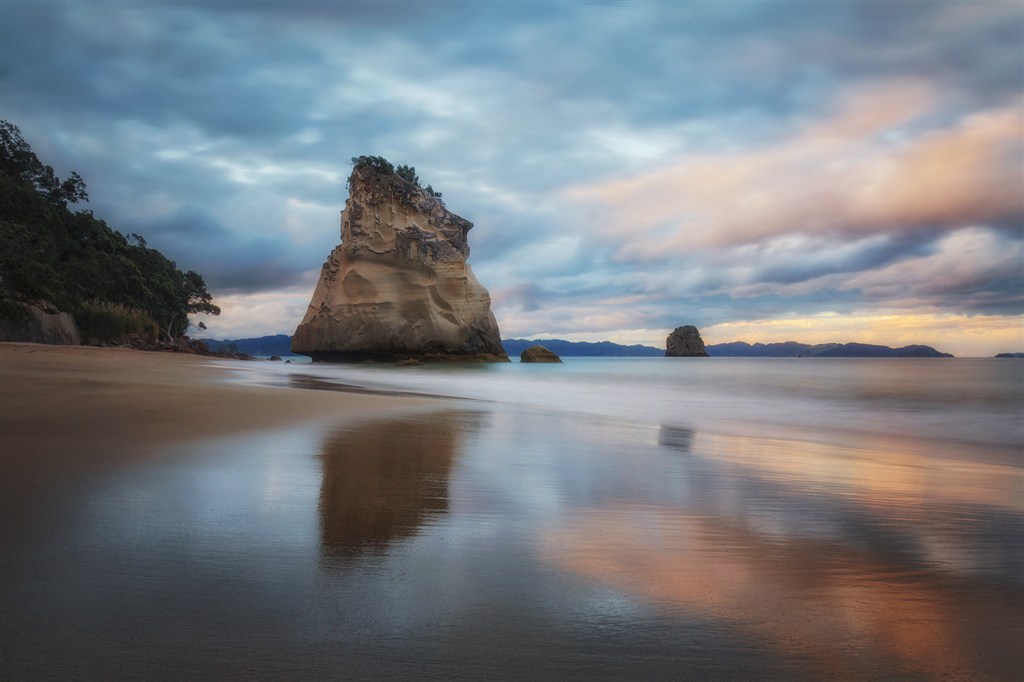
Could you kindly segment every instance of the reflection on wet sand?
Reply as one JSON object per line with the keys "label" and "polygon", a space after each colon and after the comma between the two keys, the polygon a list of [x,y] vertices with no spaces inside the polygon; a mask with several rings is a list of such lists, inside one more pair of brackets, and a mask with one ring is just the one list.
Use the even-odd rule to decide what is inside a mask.
{"label": "reflection on wet sand", "polygon": [[420,527],[447,513],[449,503],[448,480],[463,435],[474,426],[477,416],[472,413],[446,412],[379,422],[362,423],[357,427],[339,430],[325,440],[321,453],[322,477],[319,504],[321,548],[323,556],[343,560],[382,551],[395,541],[415,535]]}
{"label": "reflection on wet sand", "polygon": [[693,429],[673,425],[663,424],[659,431],[658,443],[662,446],[684,453],[689,453],[692,449],[694,434]]}
{"label": "reflection on wet sand", "polygon": [[[922,528],[921,521],[945,502],[944,513],[954,518],[964,508],[999,510],[1013,484],[997,484],[988,464],[972,474],[963,461],[951,467],[964,476],[965,489],[949,492],[945,473],[933,467],[901,469],[915,455],[874,453],[866,463],[848,452],[829,455],[824,444],[758,444],[754,451],[744,450],[750,439],[734,439],[729,449],[721,439],[669,426],[659,433],[659,445],[687,455],[688,472],[700,475],[704,491],[677,504],[654,500],[639,506],[611,499],[575,509],[569,520],[550,531],[543,544],[546,560],[586,579],[685,614],[728,624],[789,657],[810,663],[820,677],[863,678],[879,674],[974,679],[1022,679],[1024,664],[1018,641],[1024,629],[1024,592],[1009,570],[998,571],[995,579],[930,563],[923,538],[942,545],[964,542],[952,529],[938,530],[950,520],[938,517]],[[728,489],[747,496],[715,498],[716,478],[732,481]],[[969,503],[971,507],[950,507],[951,500]],[[813,528],[822,519],[836,528]],[[718,446],[709,453],[704,447],[709,441]],[[862,543],[860,533],[876,540]],[[883,543],[876,536],[891,534]]]}
{"label": "reflection on wet sand", "polygon": [[[984,504],[1018,510],[1020,506],[1019,492],[1024,484],[1024,477],[1017,463],[1017,456],[987,459],[979,452],[966,445],[913,442],[880,435],[858,436],[853,443],[776,438],[754,438],[746,436],[700,433],[699,454],[717,461],[746,468],[769,480],[798,482],[802,485],[820,485],[832,493],[854,498],[865,503],[914,505],[923,503],[944,504]],[[663,425],[661,434],[676,432],[679,428]]]}
{"label": "reflection on wet sand", "polygon": [[799,538],[765,538],[746,526],[731,525],[708,515],[680,516],[677,509],[634,509],[612,506],[581,511],[577,517],[547,538],[547,559],[586,578],[673,609],[728,622],[789,656],[813,660],[822,676],[862,678],[871,657],[886,670],[915,674],[966,676],[983,671],[1000,680],[1021,673],[1018,649],[1023,603],[1019,592],[965,590],[961,581],[938,574],[908,574],[902,566],[832,543]]}

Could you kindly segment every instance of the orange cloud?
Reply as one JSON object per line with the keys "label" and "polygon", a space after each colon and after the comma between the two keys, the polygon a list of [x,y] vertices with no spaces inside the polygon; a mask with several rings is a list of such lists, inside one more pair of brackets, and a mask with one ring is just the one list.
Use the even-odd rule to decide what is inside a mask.
{"label": "orange cloud", "polygon": [[908,124],[930,113],[935,105],[933,93],[919,84],[898,81],[850,91],[838,101],[830,118],[813,122],[784,139],[759,149],[690,155],[674,164],[639,176],[570,188],[568,198],[594,208],[597,227],[625,242],[618,255],[628,259],[659,259],[668,252],[712,246],[735,245],[790,233],[866,234],[900,228],[989,224],[1024,215],[1024,120],[1018,107],[1010,106],[965,116],[948,127],[916,135]]}
{"label": "orange cloud", "polygon": [[1014,316],[943,314],[909,314],[880,311],[849,314],[827,313],[809,316],[722,323],[706,327],[701,332],[707,343],[738,341],[770,343],[796,340],[805,343],[856,342],[889,345],[895,347],[913,344],[926,344],[958,356],[975,357],[991,356],[999,352],[1021,352],[1024,348],[1024,320]]}

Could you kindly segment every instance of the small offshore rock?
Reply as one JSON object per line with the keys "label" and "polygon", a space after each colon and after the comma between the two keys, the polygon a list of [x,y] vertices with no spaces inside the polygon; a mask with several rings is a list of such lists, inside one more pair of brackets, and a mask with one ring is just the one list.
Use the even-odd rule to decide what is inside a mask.
{"label": "small offshore rock", "polygon": [[523,350],[520,356],[520,362],[525,363],[563,363],[558,355],[544,346],[538,345],[534,345]]}
{"label": "small offshore rock", "polygon": [[277,355],[273,355],[268,359],[271,361],[280,361],[283,359],[279,356]]}
{"label": "small offshore rock", "polygon": [[666,357],[709,357],[698,329],[692,325],[677,327],[666,339]]}

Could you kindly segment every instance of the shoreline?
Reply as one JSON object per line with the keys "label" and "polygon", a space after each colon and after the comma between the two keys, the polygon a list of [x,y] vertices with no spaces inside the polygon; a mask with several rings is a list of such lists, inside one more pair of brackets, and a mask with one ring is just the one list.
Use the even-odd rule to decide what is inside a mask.
{"label": "shoreline", "polygon": [[[1024,663],[1013,645],[1021,624],[1019,461],[990,462],[991,452],[936,446],[935,440],[880,440],[854,431],[840,440],[814,426],[787,439],[705,426],[706,414],[677,409],[634,421],[580,409],[609,403],[574,404],[549,381],[479,380],[523,373],[438,373],[300,372],[297,383],[284,367],[166,353],[0,344],[0,574],[1,671],[5,678],[332,678],[342,668],[358,677],[450,677],[468,669],[499,677],[508,671],[508,645],[533,677],[556,677],[570,668],[589,678],[655,677],[746,678],[768,671],[776,678],[935,676],[1018,680]],[[430,390],[457,394],[482,382],[496,403],[419,396]],[[611,396],[637,398],[649,387],[613,376],[583,388],[625,387]],[[537,386],[545,385],[557,407],[533,404]],[[715,374],[675,391],[712,386],[724,376]]]}
{"label": "shoreline", "polygon": [[[0,342],[0,530],[4,536],[15,530],[41,497],[57,494],[63,486],[103,471],[160,455],[169,446],[242,432],[253,432],[323,420],[344,421],[385,416],[440,407],[438,398],[416,395],[385,395],[368,391],[355,392],[307,390],[300,387],[251,385],[231,380],[234,361],[193,355],[114,348]],[[245,363],[237,360],[240,371]]]}

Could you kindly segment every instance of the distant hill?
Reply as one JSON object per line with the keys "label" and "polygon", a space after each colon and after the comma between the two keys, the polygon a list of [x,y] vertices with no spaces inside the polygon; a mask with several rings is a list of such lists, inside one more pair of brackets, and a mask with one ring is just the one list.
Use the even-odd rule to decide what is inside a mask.
{"label": "distant hill", "polygon": [[744,342],[732,342],[707,346],[708,354],[713,357],[914,357],[949,358],[954,356],[924,345],[912,345],[899,348],[859,343],[834,343],[814,345],[791,342],[765,344],[759,343],[751,344]]}
{"label": "distant hill", "polygon": [[254,356],[294,356],[290,349],[291,336],[284,334],[277,335],[242,339],[202,339],[211,351],[217,352],[242,353]]}
{"label": "distant hill", "polygon": [[[928,346],[914,345],[894,349],[886,346],[855,343],[842,344],[838,343],[813,345],[794,342],[764,344],[760,343],[733,342],[705,346],[711,357],[954,357]],[[666,350],[644,345],[623,345],[607,341],[595,342],[575,342],[559,339],[504,339],[502,345],[511,358],[517,358],[526,347],[541,345],[563,357],[663,357]],[[291,336],[283,334],[241,339],[203,339],[211,351],[244,353],[255,356],[294,356],[290,349]]]}
{"label": "distant hill", "polygon": [[570,357],[575,356],[602,357],[663,357],[665,353],[664,349],[640,345],[622,345],[607,341],[597,342],[574,342],[558,339],[539,339],[535,340],[515,339],[506,339],[501,341],[505,350],[511,358],[518,358],[523,350],[534,345],[540,345],[545,347],[560,356]]}

